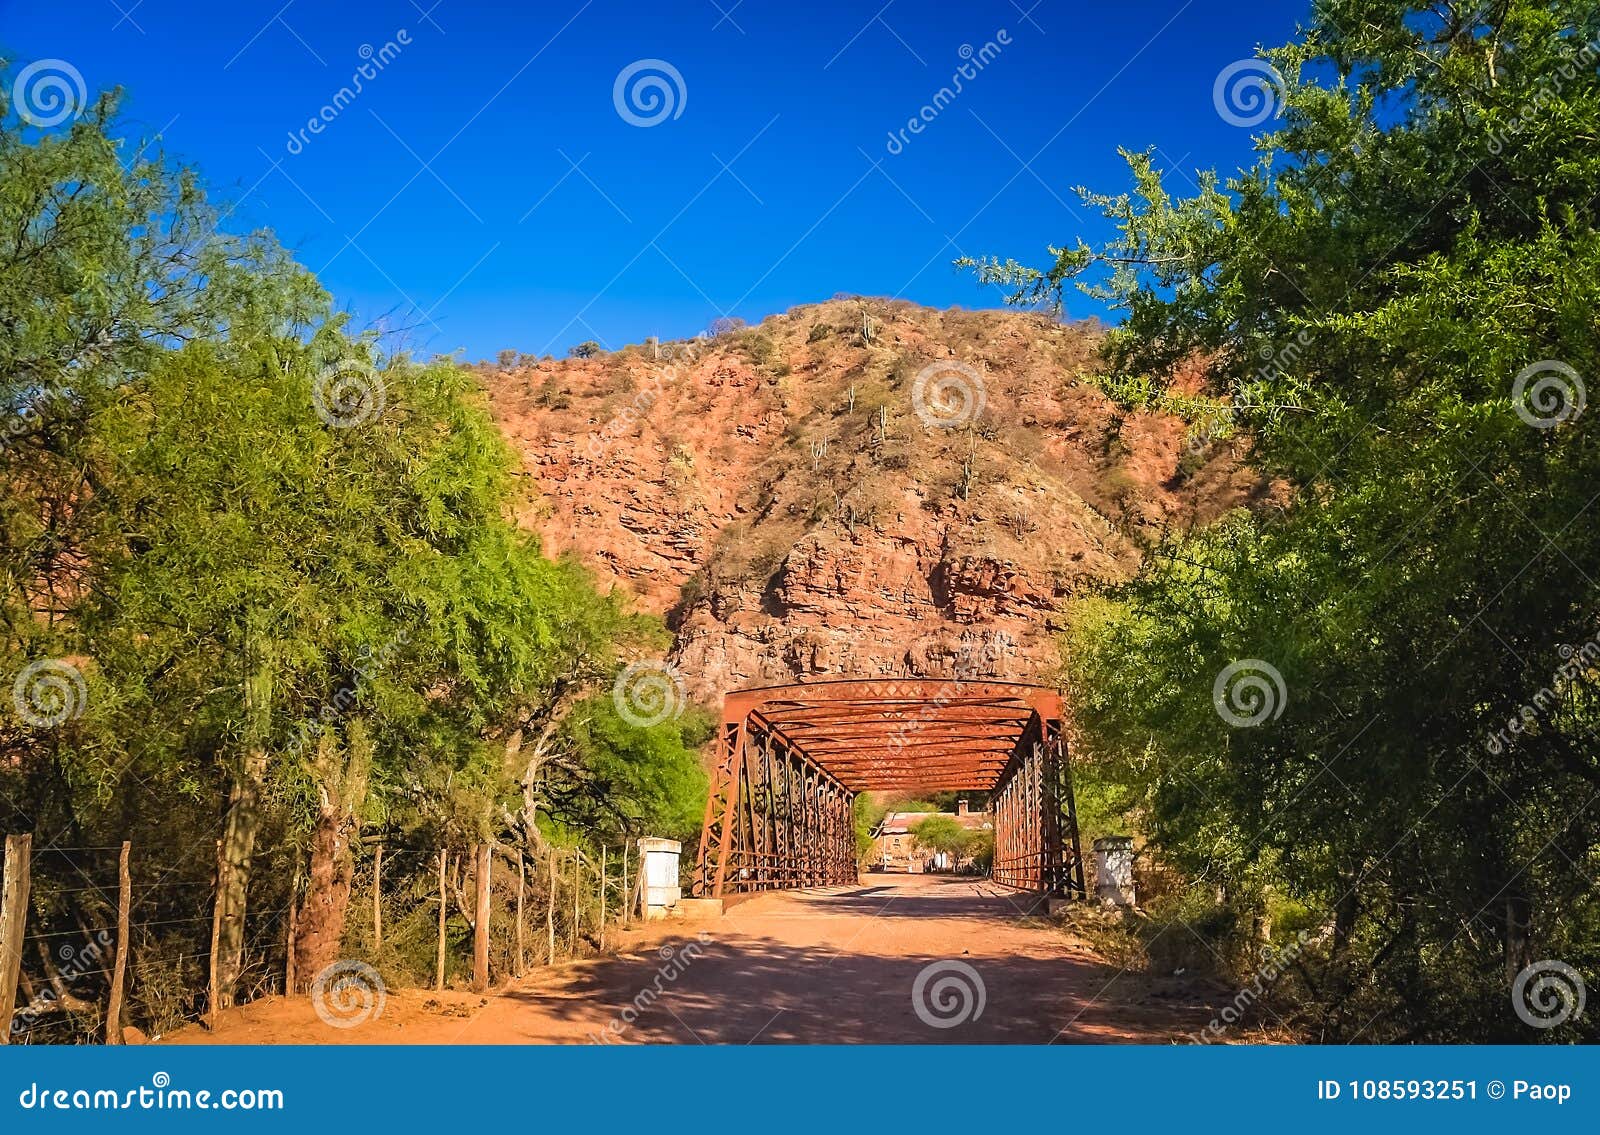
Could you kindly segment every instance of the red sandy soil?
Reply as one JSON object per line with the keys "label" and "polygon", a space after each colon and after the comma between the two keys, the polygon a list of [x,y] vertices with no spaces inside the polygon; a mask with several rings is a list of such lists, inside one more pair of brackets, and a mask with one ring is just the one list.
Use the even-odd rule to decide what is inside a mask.
{"label": "red sandy soil", "polygon": [[[1120,972],[1043,915],[1035,898],[980,881],[931,876],[865,875],[858,886],[761,895],[732,907],[724,917],[699,923],[664,923],[625,936],[620,954],[545,968],[488,996],[422,991],[391,991],[380,1015],[354,1028],[334,1028],[320,1022],[307,998],[265,1000],[226,1013],[215,1034],[191,1026],[166,1039],[173,1043],[386,1043],[513,1044],[536,1043],[1170,1043],[1202,1029],[1231,994],[1198,982]],[[972,967],[983,985],[982,1011],[950,985],[941,1003],[936,979],[922,1001],[961,1021],[947,1028],[930,1025],[917,1013],[912,988],[923,968],[944,962],[941,976],[972,984],[948,968],[953,961]]]}

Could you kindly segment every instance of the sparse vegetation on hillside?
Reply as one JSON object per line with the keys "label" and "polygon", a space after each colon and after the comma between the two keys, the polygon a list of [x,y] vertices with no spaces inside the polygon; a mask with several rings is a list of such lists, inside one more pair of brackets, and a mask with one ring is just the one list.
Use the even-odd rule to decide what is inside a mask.
{"label": "sparse vegetation on hillside", "polygon": [[[721,322],[704,338],[623,348],[520,373],[483,372],[498,419],[541,470],[571,466],[560,477],[540,479],[559,498],[535,519],[559,548],[572,548],[640,593],[682,632],[697,616],[720,620],[752,607],[777,624],[803,623],[814,616],[787,606],[786,589],[851,585],[846,577],[797,575],[782,569],[801,560],[833,559],[853,548],[898,548],[908,555],[995,564],[968,579],[930,562],[914,588],[947,605],[950,585],[1003,588],[980,602],[1003,605],[1018,573],[1029,579],[1025,604],[1048,607],[1089,581],[1123,575],[1136,563],[1141,543],[1167,525],[1185,526],[1248,494],[1230,446],[1218,444],[1180,478],[1181,425],[1161,414],[1116,412],[1105,394],[1081,380],[1095,362],[1100,332],[1091,325],[1066,326],[1040,314],[927,309],[906,302],[853,297],[798,307],[749,326]],[[914,666],[946,664],[957,655],[931,641]],[[797,642],[787,664],[802,673],[810,655]]]}

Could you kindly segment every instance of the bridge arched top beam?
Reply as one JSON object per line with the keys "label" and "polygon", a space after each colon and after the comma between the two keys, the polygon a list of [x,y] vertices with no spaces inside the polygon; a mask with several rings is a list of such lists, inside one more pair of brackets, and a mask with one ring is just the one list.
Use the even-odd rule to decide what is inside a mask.
{"label": "bridge arched top beam", "polygon": [[723,718],[732,723],[758,707],[790,705],[798,708],[843,703],[889,707],[897,703],[914,704],[1008,702],[1027,706],[1045,717],[1060,718],[1061,700],[1057,690],[1041,685],[989,680],[969,680],[926,678],[875,678],[831,680],[748,688],[725,693]]}
{"label": "bridge arched top beam", "polygon": [[724,724],[766,738],[809,759],[853,790],[897,787],[909,781],[932,784],[946,782],[966,788],[995,783],[1031,725],[1054,731],[1062,713],[1060,694],[1049,687],[1004,681],[907,678],[873,678],[797,683],[733,691],[724,696]]}

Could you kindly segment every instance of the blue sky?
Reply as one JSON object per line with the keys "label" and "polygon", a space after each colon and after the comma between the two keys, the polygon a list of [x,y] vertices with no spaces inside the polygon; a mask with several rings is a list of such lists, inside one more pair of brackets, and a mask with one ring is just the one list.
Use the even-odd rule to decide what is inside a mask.
{"label": "blue sky", "polygon": [[[532,2],[243,0],[203,5],[162,0],[85,0],[71,6],[0,0],[0,50],[20,64],[47,58],[68,62],[91,89],[123,85],[130,133],[161,136],[170,155],[200,167],[217,195],[233,204],[236,227],[270,226],[360,322],[386,319],[424,349],[486,358],[501,348],[558,353],[590,337],[608,346],[693,333],[725,313],[751,319],[843,292],[896,296],[935,306],[996,307],[1002,298],[950,266],[957,255],[1001,254],[1043,264],[1046,244],[1104,237],[1105,225],[1078,203],[1073,186],[1120,191],[1127,179],[1115,147],[1159,147],[1161,163],[1191,177],[1196,167],[1230,170],[1249,161],[1251,130],[1227,122],[1213,104],[1213,83],[1229,64],[1292,37],[1303,2],[991,0],[955,3],[729,0],[536,0]],[[971,49],[962,91],[916,134],[889,142],[954,76]],[[369,76],[353,100],[337,98],[364,62]],[[617,78],[636,63],[655,60],[625,82],[618,111]],[[1084,299],[1069,314],[1100,314]]]}

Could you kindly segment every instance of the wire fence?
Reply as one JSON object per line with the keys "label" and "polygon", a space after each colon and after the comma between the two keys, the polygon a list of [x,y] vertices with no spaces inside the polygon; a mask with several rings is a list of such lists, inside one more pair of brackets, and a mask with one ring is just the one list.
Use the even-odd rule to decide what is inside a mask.
{"label": "wire fence", "polygon": [[[533,967],[602,952],[636,905],[637,865],[622,848],[547,848],[537,855],[498,845],[444,849],[372,838],[356,843],[344,864],[335,863],[334,882],[311,897],[304,855],[283,842],[267,845],[252,861],[237,964],[219,958],[218,861],[215,840],[199,842],[191,855],[167,862],[141,856],[138,845],[22,847],[27,837],[8,837],[4,871],[0,871],[0,1032],[12,1044],[115,1043],[157,1037],[193,1022],[210,1022],[213,1008],[304,991],[319,975],[297,971],[297,931],[310,901],[343,909],[342,925],[336,925],[339,960],[370,964],[389,988],[479,987],[521,976]],[[212,989],[220,971],[238,973],[230,988]],[[122,991],[115,993],[118,951],[124,951]],[[115,1026],[109,1020],[114,999],[120,1001]]]}

